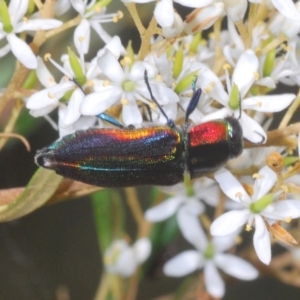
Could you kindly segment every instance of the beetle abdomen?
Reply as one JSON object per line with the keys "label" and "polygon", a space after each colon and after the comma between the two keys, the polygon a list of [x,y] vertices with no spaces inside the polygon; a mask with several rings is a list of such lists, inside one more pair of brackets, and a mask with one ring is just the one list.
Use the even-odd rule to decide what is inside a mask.
{"label": "beetle abdomen", "polygon": [[131,130],[123,129],[92,129],[85,131],[79,131],[66,137],[39,151],[36,157],[36,163],[43,167],[55,170],[58,174],[87,183],[107,187],[133,186],[146,184],[167,185],[171,185],[183,180],[183,174],[184,170],[182,159],[183,148],[180,133],[176,130],[170,128],[166,126],[157,126]]}

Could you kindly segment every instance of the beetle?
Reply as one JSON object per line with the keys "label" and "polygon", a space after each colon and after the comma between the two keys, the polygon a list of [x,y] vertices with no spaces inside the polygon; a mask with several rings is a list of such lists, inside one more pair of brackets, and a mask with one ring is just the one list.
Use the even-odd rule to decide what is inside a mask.
{"label": "beetle", "polygon": [[118,128],[107,128],[82,130],[66,136],[47,147],[38,151],[35,157],[36,164],[47,169],[55,170],[57,174],[82,182],[103,187],[123,187],[143,185],[173,185],[183,181],[184,173],[189,173],[192,179],[214,172],[226,164],[228,160],[236,157],[243,152],[243,132],[238,120],[233,117],[228,117],[224,119],[211,121],[193,126],[189,122],[189,116],[194,110],[201,96],[201,89],[195,89],[196,80],[193,84],[193,94],[186,111],[184,126],[179,127],[168,117],[153,95],[148,79],[146,70],[145,72],[145,80],[150,96],[166,119],[167,125],[154,125],[137,129],[125,128],[117,120],[106,114],[99,114],[100,118],[116,126]]}

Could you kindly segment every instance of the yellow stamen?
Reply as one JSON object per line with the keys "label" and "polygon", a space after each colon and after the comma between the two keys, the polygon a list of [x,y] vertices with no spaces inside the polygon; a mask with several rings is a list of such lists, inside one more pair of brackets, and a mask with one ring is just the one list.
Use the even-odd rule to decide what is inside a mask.
{"label": "yellow stamen", "polygon": [[237,192],[235,195],[235,197],[241,199],[242,197],[242,193],[241,192]]}
{"label": "yellow stamen", "polygon": [[94,82],[92,80],[88,80],[86,83],[87,86],[89,87],[93,87],[94,86]]}
{"label": "yellow stamen", "polygon": [[151,109],[155,109],[157,107],[155,103],[151,102],[149,105]]}
{"label": "yellow stamen", "polygon": [[48,92],[47,96],[52,99],[52,98],[56,97],[50,92]]}
{"label": "yellow stamen", "polygon": [[254,173],[252,176],[253,179],[257,179],[261,178],[260,174],[258,173]]}
{"label": "yellow stamen", "polygon": [[284,222],[290,223],[292,219],[291,217],[288,217],[284,219],[286,221]]}
{"label": "yellow stamen", "polygon": [[129,103],[127,99],[123,98],[121,100],[121,104],[124,105],[128,105],[128,103]]}
{"label": "yellow stamen", "polygon": [[211,92],[215,85],[215,83],[213,82],[209,83],[204,89],[204,90],[207,94]]}
{"label": "yellow stamen", "polygon": [[226,70],[230,70],[232,67],[227,63],[223,65],[223,69]]}
{"label": "yellow stamen", "polygon": [[50,57],[51,59],[51,54],[50,53],[47,53],[44,55],[44,59],[45,61],[49,61]]}
{"label": "yellow stamen", "polygon": [[245,230],[249,232],[252,231],[252,228],[250,224],[246,224],[246,229]]}

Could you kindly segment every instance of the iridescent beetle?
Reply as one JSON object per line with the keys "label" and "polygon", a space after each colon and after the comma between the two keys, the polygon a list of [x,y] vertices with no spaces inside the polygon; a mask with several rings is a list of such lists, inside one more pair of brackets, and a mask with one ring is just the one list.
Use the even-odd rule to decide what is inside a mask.
{"label": "iridescent beetle", "polygon": [[172,185],[183,181],[184,172],[188,172],[191,179],[197,178],[217,170],[225,165],[227,161],[240,155],[243,149],[243,136],[242,129],[237,119],[230,117],[220,120],[211,121],[194,126],[190,125],[188,120],[190,115],[194,110],[199,100],[201,93],[201,89],[196,89],[193,83],[193,95],[186,111],[185,124],[180,127],[176,127],[173,120],[169,119],[163,109],[154,97],[145,70],[145,81],[151,97],[167,121],[167,125],[163,126],[159,125],[137,129],[124,128],[117,120],[105,114],[101,114],[98,116],[119,128],[90,129],[73,133],[37,152],[35,160],[38,165],[45,168],[55,170],[57,174],[90,184],[105,187],[122,187],[144,185]]}

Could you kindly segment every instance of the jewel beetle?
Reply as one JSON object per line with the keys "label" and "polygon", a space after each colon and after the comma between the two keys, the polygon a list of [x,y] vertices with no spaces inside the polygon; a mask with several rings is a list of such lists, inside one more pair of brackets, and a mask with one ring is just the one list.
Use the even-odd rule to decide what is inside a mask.
{"label": "jewel beetle", "polygon": [[225,165],[227,161],[240,155],[243,149],[243,132],[238,120],[233,117],[228,117],[224,119],[211,121],[194,126],[189,124],[189,116],[194,110],[200,98],[201,89],[195,89],[195,81],[193,85],[193,95],[186,111],[185,124],[179,127],[168,117],[153,95],[149,83],[145,70],[145,81],[151,97],[167,121],[167,125],[155,125],[138,129],[125,128],[115,119],[105,114],[100,114],[99,117],[118,127],[116,128],[93,128],[76,132],[66,136],[36,153],[35,160],[39,166],[56,171],[57,174],[82,182],[103,187],[123,187],[143,185],[172,185],[182,181],[185,172],[189,173],[191,179],[197,178],[217,170]]}

